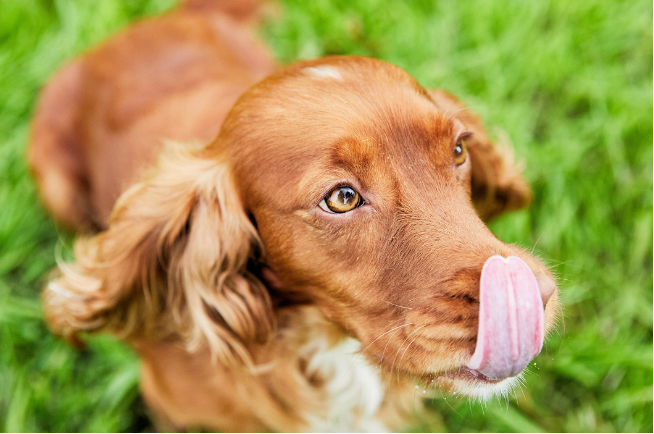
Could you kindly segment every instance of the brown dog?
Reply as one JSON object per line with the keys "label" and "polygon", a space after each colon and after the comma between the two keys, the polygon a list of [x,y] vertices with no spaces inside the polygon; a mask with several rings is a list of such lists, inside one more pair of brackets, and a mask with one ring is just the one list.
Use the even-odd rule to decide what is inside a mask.
{"label": "brown dog", "polygon": [[[544,332],[552,327],[557,310],[557,289],[545,265],[525,251],[499,241],[480,220],[527,205],[530,190],[518,173],[494,148],[478,119],[444,91],[426,91],[403,70],[379,60],[356,57],[333,57],[297,63],[256,82],[274,70],[267,52],[247,35],[254,6],[192,1],[165,15],[137,24],[64,67],[44,89],[33,123],[30,161],[44,202],[57,220],[80,231],[103,230],[76,243],[76,264],[61,264],[59,274],[44,293],[46,317],[53,330],[76,342],[78,332],[110,332],[131,344],[142,360],[142,392],[162,428],[205,428],[229,431],[374,430],[397,428],[413,401],[414,384],[432,385],[472,396],[485,397],[504,392],[542,347]],[[162,151],[162,138],[186,144],[170,144]]]}

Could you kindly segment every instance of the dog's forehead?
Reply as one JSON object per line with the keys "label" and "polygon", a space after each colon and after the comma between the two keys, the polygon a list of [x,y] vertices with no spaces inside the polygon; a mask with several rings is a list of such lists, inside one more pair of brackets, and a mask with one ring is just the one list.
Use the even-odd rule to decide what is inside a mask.
{"label": "dog's forehead", "polygon": [[[398,136],[418,138],[420,134],[434,136],[451,129],[456,120],[438,108],[427,91],[412,77],[399,67],[375,59],[351,57],[321,59],[296,65],[281,73],[256,95],[260,100],[257,108],[250,111],[249,116],[257,117],[261,126],[268,125],[271,140],[277,133],[285,146],[293,145],[317,147],[324,146],[330,147],[338,140],[355,135],[371,138],[387,145],[395,143],[392,139]],[[307,141],[287,140],[289,134]],[[259,112],[259,117],[253,114]]]}
{"label": "dog's forehead", "polygon": [[[252,183],[252,191],[275,185],[281,190],[297,184],[311,170],[339,167],[366,178],[365,171],[374,167],[394,167],[414,165],[417,160],[433,165],[434,161],[450,158],[458,121],[439,109],[427,93],[409,74],[397,67],[374,59],[337,59],[322,62],[310,62],[289,68],[251,90],[237,105],[234,115],[229,117],[221,134],[229,142],[228,146],[237,171],[243,175],[244,182]],[[258,173],[254,181],[244,174]]]}
{"label": "dog's forehead", "polygon": [[331,157],[334,162],[343,165],[354,164],[360,167],[375,161],[416,157],[416,151],[427,148],[431,154],[441,151],[442,158],[450,155],[450,143],[457,130],[464,130],[462,125],[456,118],[438,108],[427,91],[405,71],[393,65],[373,59],[337,59],[333,62],[328,58],[325,63],[313,63],[294,71],[289,80],[295,91],[302,92],[304,101],[294,109],[302,113],[295,118],[297,126],[306,125],[320,132],[311,144]]}

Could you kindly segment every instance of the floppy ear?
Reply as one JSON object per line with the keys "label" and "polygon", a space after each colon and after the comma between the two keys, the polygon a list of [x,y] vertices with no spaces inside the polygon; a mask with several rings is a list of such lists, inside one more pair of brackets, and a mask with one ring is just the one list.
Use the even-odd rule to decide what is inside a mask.
{"label": "floppy ear", "polygon": [[489,220],[506,211],[516,210],[527,206],[532,198],[529,186],[522,176],[520,170],[513,161],[510,149],[499,150],[488,137],[481,121],[477,115],[467,109],[465,105],[451,94],[439,89],[429,91],[430,95],[438,107],[445,112],[451,114],[461,121],[474,134],[467,143],[472,166],[471,181],[471,192],[473,202],[478,213],[483,220]]}
{"label": "floppy ear", "polygon": [[153,171],[141,182],[133,186],[120,197],[115,207],[107,230],[93,237],[78,240],[75,245],[76,264],[60,264],[58,278],[50,283],[44,294],[46,319],[53,330],[75,342],[80,331],[96,332],[106,331],[130,342],[181,337],[192,351],[206,344],[222,363],[251,363],[247,345],[265,342],[273,327],[271,302],[266,286],[246,269],[254,251],[261,248],[257,232],[243,211],[227,166],[211,158],[205,158],[187,148],[169,146],[163,153]]}

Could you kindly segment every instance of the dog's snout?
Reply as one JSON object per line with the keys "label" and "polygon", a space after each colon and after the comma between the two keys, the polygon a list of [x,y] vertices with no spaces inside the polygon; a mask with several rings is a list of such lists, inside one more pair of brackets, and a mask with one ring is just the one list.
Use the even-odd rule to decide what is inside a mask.
{"label": "dog's snout", "polygon": [[549,300],[553,294],[556,289],[556,284],[553,279],[544,273],[540,272],[536,274],[536,278],[538,283],[539,289],[543,303],[543,307],[546,307]]}

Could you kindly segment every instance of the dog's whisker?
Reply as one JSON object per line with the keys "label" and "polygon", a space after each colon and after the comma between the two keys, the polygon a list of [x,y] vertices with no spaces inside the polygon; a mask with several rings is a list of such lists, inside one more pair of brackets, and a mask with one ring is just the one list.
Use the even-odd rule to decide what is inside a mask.
{"label": "dog's whisker", "polygon": [[382,364],[385,356],[385,352],[390,342],[390,337],[389,339],[384,347],[384,348],[381,355],[380,364],[380,368]]}
{"label": "dog's whisker", "polygon": [[543,234],[542,232],[538,237],[532,248],[530,253],[533,254],[534,254],[535,249],[537,245]]}
{"label": "dog's whisker", "polygon": [[557,267],[575,262],[571,260],[567,261],[563,261],[556,264],[549,264],[547,268],[550,270],[552,270]]}
{"label": "dog's whisker", "polygon": [[441,397],[446,403],[454,413],[461,417],[464,417],[456,411],[448,401],[447,403],[447,398],[444,396],[442,391],[440,391],[441,395]]}
{"label": "dog's whisker", "polygon": [[413,323],[409,323],[401,326],[396,327],[386,332],[379,336],[368,345],[367,345],[365,349],[364,349],[358,353],[355,359],[350,365],[350,366],[343,375],[347,374],[352,367],[359,359],[365,352],[368,348],[385,335],[395,330],[411,325],[413,325]]}
{"label": "dog's whisker", "polygon": [[408,307],[407,307],[395,304],[396,303],[389,302],[385,300],[380,300],[388,304],[405,309],[409,309],[410,310],[414,308]]}
{"label": "dog's whisker", "polygon": [[[393,372],[395,368],[395,364],[400,351],[402,350],[402,348],[411,335],[425,326],[422,326],[410,333],[400,345],[397,350],[391,366],[389,381],[390,382],[393,375]],[[398,380],[399,378],[399,369],[398,371]]]}
{"label": "dog's whisker", "polygon": [[455,115],[463,111],[470,109],[470,107],[469,106],[465,106],[458,109],[453,112],[448,111],[446,114],[448,120],[450,120],[454,119]]}
{"label": "dog's whisker", "polygon": [[[401,364],[402,360],[409,348],[412,344],[419,336],[416,336],[407,346],[404,351],[398,363]],[[409,334],[403,343],[400,347],[400,350],[403,344],[404,346],[404,342],[409,339],[409,337],[421,329],[425,327],[426,327],[426,325],[422,325],[424,326],[419,327]],[[398,373],[398,381],[400,380],[399,377],[399,370]],[[399,354],[399,349],[398,352]],[[397,353],[396,356],[397,358]]]}

